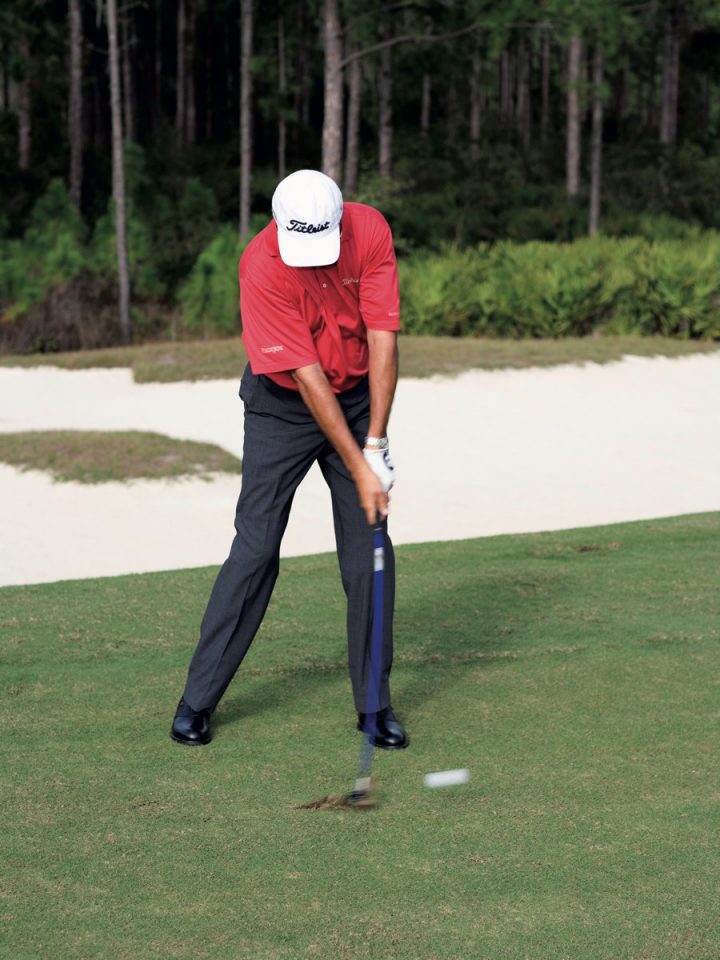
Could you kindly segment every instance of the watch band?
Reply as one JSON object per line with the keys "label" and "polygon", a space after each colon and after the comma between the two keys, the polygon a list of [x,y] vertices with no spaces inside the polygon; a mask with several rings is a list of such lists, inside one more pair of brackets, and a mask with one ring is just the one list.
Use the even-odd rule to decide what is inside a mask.
{"label": "watch band", "polygon": [[389,441],[387,436],[380,438],[367,436],[365,439],[365,446],[371,447],[382,450],[387,449],[389,445]]}

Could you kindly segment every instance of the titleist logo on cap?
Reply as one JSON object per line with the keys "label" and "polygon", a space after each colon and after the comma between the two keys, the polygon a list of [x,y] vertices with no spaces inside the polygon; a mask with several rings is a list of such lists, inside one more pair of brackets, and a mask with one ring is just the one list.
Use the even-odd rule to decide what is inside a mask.
{"label": "titleist logo on cap", "polygon": [[288,231],[311,234],[318,233],[327,230],[330,225],[330,221],[316,225],[309,224],[304,221],[302,221],[291,219],[285,229]]}

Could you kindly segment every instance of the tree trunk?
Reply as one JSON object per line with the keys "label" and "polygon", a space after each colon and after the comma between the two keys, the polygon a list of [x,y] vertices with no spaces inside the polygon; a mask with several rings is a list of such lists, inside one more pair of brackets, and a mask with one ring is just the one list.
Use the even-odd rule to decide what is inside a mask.
{"label": "tree trunk", "polygon": [[131,50],[134,40],[134,33],[132,23],[132,12],[128,11],[121,18],[120,22],[121,32],[120,55],[122,67],[122,77],[124,128],[126,142],[136,142],[136,137],[134,98],[134,91],[131,56]]}
{"label": "tree trunk", "polygon": [[550,85],[551,63],[550,29],[547,23],[542,25],[542,64],[541,87],[541,107],[540,130],[541,141],[544,145],[548,139],[549,131],[550,109]]}
{"label": "tree trunk", "polygon": [[645,126],[648,128],[655,128],[658,122],[657,103],[657,74],[656,63],[653,62],[647,90],[647,99],[645,105]]}
{"label": "tree trunk", "polygon": [[105,119],[105,108],[103,92],[106,80],[103,75],[102,79],[95,75],[93,78],[92,99],[92,142],[94,149],[100,153],[107,152],[107,133]]}
{"label": "tree trunk", "polygon": [[305,0],[301,0],[298,4],[297,37],[299,36],[297,66],[297,82],[295,83],[294,112],[301,122],[294,127],[295,133],[294,141],[301,130],[301,126],[308,127],[310,118],[310,100],[309,57],[308,40],[309,32],[307,24],[307,13]]}
{"label": "tree trunk", "polygon": [[[378,121],[379,125],[378,162],[379,173],[381,177],[391,177],[392,173],[393,145],[393,115],[392,111],[393,79],[392,48],[388,46],[383,49],[380,54],[380,67],[378,97]],[[389,31],[386,25],[383,31],[383,39],[389,39]]]}
{"label": "tree trunk", "polygon": [[206,0],[206,27],[204,48],[204,77],[203,81],[204,97],[204,140],[209,143],[213,137],[213,93],[214,89],[213,82],[213,64],[216,59],[214,5],[213,0]]}
{"label": "tree trunk", "polygon": [[250,225],[253,135],[252,118],[252,82],[251,61],[253,46],[253,0],[241,0],[240,105],[240,178],[239,201],[239,232],[241,237],[248,236]]}
{"label": "tree trunk", "polygon": [[703,138],[709,138],[711,131],[711,106],[712,98],[710,77],[706,74],[702,77],[701,84],[701,98],[700,121],[700,133]]}
{"label": "tree trunk", "polygon": [[18,165],[21,170],[28,170],[30,165],[32,134],[31,107],[30,54],[30,47],[28,39],[24,37],[19,41],[19,48],[23,72],[22,77],[17,84],[17,94],[16,109],[18,120]]}
{"label": "tree trunk", "polygon": [[[346,142],[344,188],[344,192],[350,195],[356,193],[358,180],[360,111],[362,90],[362,80],[361,63],[359,59],[354,59],[348,66],[348,110],[346,130]],[[348,53],[352,52],[353,45],[348,43]]]}
{"label": "tree trunk", "polygon": [[196,142],[197,136],[196,89],[196,25],[197,21],[196,0],[184,0],[187,4],[187,24],[186,28],[185,81],[186,85],[185,96],[185,142],[192,144]]}
{"label": "tree trunk", "polygon": [[520,39],[518,43],[517,58],[517,86],[516,119],[518,134],[525,150],[529,149],[531,137],[530,71],[530,55],[524,39]]}
{"label": "tree trunk", "polygon": [[582,50],[582,38],[577,32],[571,36],[568,53],[567,90],[566,162],[566,189],[569,196],[574,197],[579,193],[580,177],[580,128],[581,122],[580,99],[580,85]]}
{"label": "tree trunk", "polygon": [[0,44],[0,112],[9,112],[10,108],[9,101],[9,82],[8,71],[6,65],[5,48],[3,44]]}
{"label": "tree trunk", "polygon": [[424,73],[422,78],[421,97],[420,126],[421,136],[427,136],[429,132],[430,124],[431,101],[432,81],[430,73]]}
{"label": "tree trunk", "polygon": [[287,71],[284,18],[282,14],[278,15],[277,33],[278,57],[278,88],[279,100],[278,123],[278,180],[286,178],[287,131],[287,125],[285,116],[287,88]]}
{"label": "tree trunk", "polygon": [[185,101],[186,79],[185,48],[186,17],[185,6],[185,0],[178,0],[177,13],[177,48],[176,83],[176,108],[175,125],[176,137],[179,143],[183,143],[185,127]]}
{"label": "tree trunk", "polygon": [[119,309],[119,322],[122,341],[127,344],[130,340],[130,287],[127,246],[126,206],[120,78],[118,47],[116,0],[107,0],[107,27],[109,47],[110,92],[112,127],[112,170],[117,259],[118,263]]}
{"label": "tree trunk", "polygon": [[500,118],[503,123],[507,123],[510,119],[512,115],[512,95],[510,54],[507,46],[502,52],[500,62],[500,84],[499,107]]}
{"label": "tree trunk", "polygon": [[458,116],[460,111],[458,99],[457,87],[454,78],[451,76],[448,83],[446,98],[446,108],[445,112],[446,124],[446,146],[454,149],[456,145],[457,132],[458,126]]}
{"label": "tree trunk", "polygon": [[599,230],[602,169],[603,126],[603,91],[604,75],[603,52],[602,45],[598,42],[595,48],[593,66],[593,95],[591,149],[591,181],[590,188],[589,235],[593,236]]}
{"label": "tree trunk", "polygon": [[470,83],[469,87],[470,93],[469,122],[470,153],[472,158],[476,159],[479,153],[482,107],[481,101],[482,93],[481,89],[482,79],[481,36],[479,32],[475,35],[472,56]]}
{"label": "tree trunk", "polygon": [[198,43],[197,63],[200,72],[197,83],[199,96],[202,102],[202,108],[199,112],[198,127],[198,138],[209,142],[212,138],[212,118],[214,69],[219,64],[219,53],[214,20],[214,0],[201,0],[200,7],[200,21],[202,25],[201,38]]}
{"label": "tree trunk", "polygon": [[615,75],[613,86],[613,97],[614,111],[617,127],[617,139],[620,143],[624,138],[627,103],[629,66],[628,59],[626,56],[622,65]]}
{"label": "tree trunk", "polygon": [[83,137],[82,94],[82,18],[79,0],[69,0],[70,56],[70,89],[68,115],[68,136],[70,152],[69,191],[72,202],[79,208],[81,204],[82,184]]}
{"label": "tree trunk", "polygon": [[154,116],[156,125],[163,114],[163,86],[162,81],[163,73],[162,40],[162,5],[158,3],[155,7],[154,62]]}
{"label": "tree trunk", "polygon": [[678,94],[679,78],[679,27],[676,12],[674,11],[666,17],[663,50],[662,77],[662,97],[660,127],[660,139],[662,143],[670,145],[675,144],[677,139]]}
{"label": "tree trunk", "polygon": [[337,182],[340,181],[342,170],[343,89],[342,78],[342,47],[339,0],[324,0],[323,39],[325,61],[324,70],[324,114],[322,136],[322,171]]}

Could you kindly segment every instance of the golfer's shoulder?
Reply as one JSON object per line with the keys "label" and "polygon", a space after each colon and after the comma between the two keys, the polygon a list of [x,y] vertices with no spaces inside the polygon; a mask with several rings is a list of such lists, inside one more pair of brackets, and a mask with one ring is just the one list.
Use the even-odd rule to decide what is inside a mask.
{"label": "golfer's shoulder", "polygon": [[282,261],[280,261],[275,222],[271,220],[248,244],[241,256],[239,264],[239,277],[241,281],[251,276],[253,280],[261,282],[265,281],[272,282],[273,278],[282,266]]}
{"label": "golfer's shoulder", "polygon": [[361,240],[371,240],[381,235],[391,235],[391,227],[381,212],[375,208],[366,204],[354,202],[346,202],[343,207],[343,218],[348,217],[354,235]]}

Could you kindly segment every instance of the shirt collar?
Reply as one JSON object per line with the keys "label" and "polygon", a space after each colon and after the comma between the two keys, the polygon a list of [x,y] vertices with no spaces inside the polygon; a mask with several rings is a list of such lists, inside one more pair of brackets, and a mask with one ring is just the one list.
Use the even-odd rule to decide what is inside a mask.
{"label": "shirt collar", "polygon": [[277,227],[273,218],[266,228],[266,248],[271,257],[280,257],[277,233]]}

